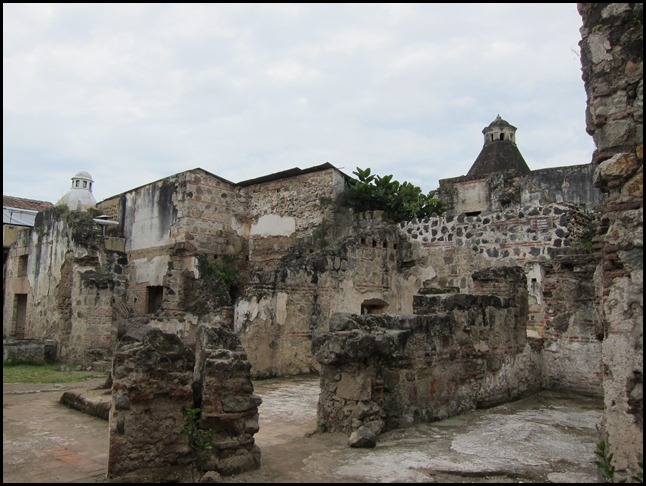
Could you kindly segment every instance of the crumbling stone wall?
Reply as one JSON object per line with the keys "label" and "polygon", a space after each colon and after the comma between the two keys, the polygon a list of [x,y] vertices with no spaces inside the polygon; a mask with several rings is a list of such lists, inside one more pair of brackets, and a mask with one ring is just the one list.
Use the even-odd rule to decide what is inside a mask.
{"label": "crumbling stone wall", "polygon": [[330,331],[313,334],[312,348],[317,360],[321,363],[321,392],[318,408],[319,430],[351,432],[351,445],[372,447],[377,435],[383,430],[410,425],[416,422],[442,419],[480,407],[505,402],[539,390],[542,384],[534,378],[540,374],[540,359],[527,343],[525,324],[527,320],[527,293],[524,272],[518,267],[485,270],[473,275],[481,291],[494,293],[472,294],[441,294],[415,295],[415,316],[336,314],[330,323]]}
{"label": "crumbling stone wall", "polygon": [[333,202],[344,187],[344,178],[338,170],[331,166],[322,170],[304,171],[293,176],[263,181],[241,187],[240,192],[245,199],[248,210],[249,230],[249,259],[251,266],[265,270],[274,269],[278,261],[285,255],[298,239],[310,235],[317,229],[323,239],[326,226],[331,226],[333,218]]}
{"label": "crumbling stone wall", "polygon": [[567,247],[561,249],[553,255],[551,261],[543,264],[542,295],[545,304],[544,321],[539,328],[545,330],[542,334],[543,388],[598,397],[603,396],[601,365],[601,354],[602,324],[596,308],[595,300],[594,273],[599,260],[598,252],[582,252],[576,248]]}
{"label": "crumbling stone wall", "polygon": [[446,204],[448,216],[456,216],[463,213],[470,214],[489,212],[500,212],[513,207],[522,206],[546,206],[552,204],[567,203],[594,210],[605,202],[605,195],[593,185],[594,168],[589,164],[536,170],[527,175],[520,175],[516,173],[496,172],[485,177],[463,176],[440,180],[437,195]]}
{"label": "crumbling stone wall", "polygon": [[587,96],[586,121],[587,131],[593,137],[596,147],[592,160],[595,170],[595,185],[608,195],[597,237],[597,245],[603,252],[603,262],[597,269],[596,286],[603,326],[602,360],[605,409],[602,434],[608,445],[608,451],[613,454],[618,480],[642,471],[638,463],[643,457],[643,3],[579,3],[578,9],[583,21],[580,44],[583,79]]}
{"label": "crumbling stone wall", "polygon": [[[183,313],[185,273],[196,273],[196,254],[206,255],[213,260],[243,256],[247,250],[244,208],[235,185],[201,169],[193,169],[132,190],[97,204],[100,209],[110,211],[118,200],[120,229],[126,241],[125,250],[130,263],[126,271],[128,278],[128,295],[127,305],[130,315],[134,317],[153,316],[158,311]],[[162,305],[151,312],[150,297],[151,287],[162,291]]]}
{"label": "crumbling stone wall", "polygon": [[29,308],[25,304],[30,292],[30,288],[28,276],[28,265],[30,258],[30,245],[32,233],[32,229],[23,229],[17,233],[17,238],[10,248],[6,259],[3,292],[3,338],[23,339],[28,338],[36,338],[41,337],[31,330]]}
{"label": "crumbling stone wall", "polygon": [[405,248],[395,225],[385,223],[378,214],[359,214],[340,225],[351,235],[338,238],[332,235],[323,245],[316,235],[299,239],[282,258],[275,269],[253,271],[250,285],[236,303],[235,330],[239,335],[252,363],[254,376],[261,377],[317,372],[319,366],[311,353],[311,332],[326,330],[331,316],[337,312],[356,313],[367,312],[401,314],[412,313],[412,297],[429,276],[423,266],[404,266]]}
{"label": "crumbling stone wall", "polygon": [[[58,342],[58,358],[74,363],[88,365],[112,354],[116,338],[116,328],[113,324],[114,316],[125,295],[124,261],[120,253],[106,250],[102,230],[93,222],[89,213],[64,211],[59,208],[51,208],[38,214],[34,230],[21,232],[21,238],[11,249],[7,264],[7,284],[5,291],[4,321],[15,327],[14,295],[25,295],[27,300],[24,337],[34,339],[50,339]],[[19,274],[24,263],[20,258],[28,258],[24,275]],[[15,334],[15,329],[10,329],[9,335]]]}
{"label": "crumbling stone wall", "polygon": [[458,287],[467,291],[472,289],[471,272],[496,263],[500,265],[516,264],[523,265],[528,262],[549,261],[557,249],[580,243],[596,223],[594,215],[569,204],[555,204],[557,205],[516,207],[504,211],[471,216],[464,215],[436,217],[400,223],[400,230],[403,236],[416,246],[414,257],[421,259],[425,257],[438,273],[435,282],[429,281],[427,286]]}
{"label": "crumbling stone wall", "polygon": [[57,360],[58,354],[57,348],[59,342],[52,340],[34,340],[12,339],[3,339],[3,363],[10,364],[16,364],[25,363],[36,364],[53,363]]}
{"label": "crumbling stone wall", "polygon": [[180,434],[184,425],[186,409],[193,407],[193,374],[195,363],[194,351],[187,347],[177,336],[154,329],[144,334],[141,339],[122,343],[114,356],[112,374],[112,403],[109,422],[109,453],[107,477],[112,480],[136,482],[157,482],[170,478],[178,481],[191,463],[192,459],[187,437]]}
{"label": "crumbling stone wall", "polygon": [[[191,469],[197,468],[199,475],[207,471],[216,471],[225,476],[258,468],[260,464],[260,451],[252,437],[258,430],[258,407],[262,400],[254,394],[249,372],[250,366],[236,336],[222,326],[201,326],[196,348],[188,347],[177,335],[147,326],[130,326],[114,358],[113,371],[113,397],[109,420],[110,439],[108,469],[108,479],[117,482],[189,482],[192,478]],[[210,449],[202,449],[191,446],[191,437],[183,432],[187,419],[187,409],[200,408],[200,428],[212,430]],[[200,452],[206,452],[207,458],[199,457]]]}

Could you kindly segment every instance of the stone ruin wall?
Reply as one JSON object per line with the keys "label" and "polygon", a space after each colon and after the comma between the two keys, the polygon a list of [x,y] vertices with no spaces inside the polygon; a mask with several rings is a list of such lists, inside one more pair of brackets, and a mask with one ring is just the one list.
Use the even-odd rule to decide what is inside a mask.
{"label": "stone ruin wall", "polygon": [[[112,482],[191,482],[211,470],[224,475],[233,475],[260,467],[260,450],[255,444],[254,435],[258,430],[258,407],[262,401],[254,393],[249,371],[251,367],[237,337],[223,326],[200,326],[196,347],[188,347],[177,335],[146,326],[130,328],[114,357],[112,375],[112,403],[109,420],[109,456],[107,478]],[[187,422],[187,410],[199,408],[199,427],[212,430],[209,450],[191,446],[190,436],[183,431]]]}
{"label": "stone ruin wall", "polygon": [[[56,209],[49,209],[38,215],[36,226],[32,231],[22,231],[20,241],[12,247],[7,263],[7,286],[5,294],[4,323],[14,327],[5,330],[6,335],[15,335],[15,295],[25,295],[27,300],[24,338],[33,339],[51,339],[58,343],[57,358],[86,366],[109,357],[114,349],[117,335],[113,325],[120,302],[125,296],[126,283],[123,277],[123,261],[118,253],[107,251],[103,243],[103,237],[87,213],[67,213],[60,217],[55,216]],[[19,275],[20,258],[23,254],[28,260],[24,276]]]}
{"label": "stone ruin wall", "polygon": [[[51,336],[62,340],[63,356],[87,364],[108,355],[114,345],[116,335],[132,323],[146,323],[168,332],[173,332],[190,344],[194,343],[200,322],[225,322],[230,314],[235,313],[235,328],[249,356],[255,378],[315,372],[320,368],[311,351],[311,332],[325,330],[330,317],[337,312],[359,313],[363,311],[396,314],[412,314],[413,295],[421,288],[451,288],[469,293],[473,285],[468,275],[481,268],[494,265],[524,265],[530,283],[530,337],[546,340],[552,367],[545,367],[544,386],[577,386],[572,389],[591,394],[600,381],[594,357],[598,347],[594,318],[583,311],[586,302],[558,302],[558,307],[550,308],[546,276],[556,279],[552,285],[558,287],[560,280],[577,278],[562,271],[546,273],[547,263],[573,246],[591,223],[586,213],[568,205],[520,208],[487,215],[434,218],[402,224],[398,229],[381,221],[378,214],[364,213],[351,217],[330,213],[332,223],[329,233],[290,238],[289,251],[267,268],[257,263],[234,308],[224,300],[209,304],[206,316],[189,311],[198,303],[196,284],[200,280],[195,255],[201,251],[193,244],[201,238],[201,225],[178,232],[179,220],[157,214],[161,211],[183,213],[206,211],[209,203],[184,200],[176,206],[153,204],[158,198],[139,196],[140,187],[131,198],[132,208],[139,207],[139,224],[130,219],[131,232],[148,220],[153,226],[143,238],[162,237],[161,247],[134,249],[144,243],[132,242],[127,253],[102,251],[100,258],[84,258],[83,263],[94,265],[73,270],[70,262],[59,265],[62,280],[68,283],[64,310],[79,323],[73,331],[53,330]],[[145,311],[146,289],[149,284],[164,286],[163,310],[150,314]],[[49,312],[52,302],[39,306],[57,327],[66,322],[63,315]],[[147,192],[168,193],[171,202],[184,197],[175,193],[184,183],[171,184],[175,192],[158,187]],[[67,239],[55,237],[56,232],[48,232],[59,250],[72,244]],[[203,184],[206,176],[198,171],[185,175],[194,184]],[[318,175],[322,187],[330,187],[330,171]],[[217,192],[202,190],[201,194],[225,200],[234,199]],[[576,365],[576,373],[558,365],[565,358]],[[315,206],[320,203],[321,194],[304,192]],[[203,218],[212,219],[225,210],[214,205],[215,214]],[[73,277],[78,281],[73,301],[71,284]],[[187,184],[188,192],[198,190]],[[72,348],[78,356],[67,354]],[[177,235],[170,239],[166,231]],[[551,326],[558,331],[545,332]]]}
{"label": "stone ruin wall", "polygon": [[586,128],[597,146],[592,159],[595,170],[595,185],[608,195],[596,240],[604,259],[597,269],[595,282],[603,329],[602,359],[605,408],[602,437],[608,443],[608,452],[612,453],[617,481],[643,471],[638,464],[643,458],[643,3],[577,3],[583,22],[580,45],[583,79],[587,96]]}
{"label": "stone ruin wall", "polygon": [[318,406],[318,430],[352,433],[349,443],[358,447],[372,447],[379,432],[420,422],[442,419],[480,407],[506,402],[541,389],[541,383],[534,378],[540,374],[540,360],[536,351],[529,346],[524,324],[527,320],[527,293],[524,273],[519,267],[484,270],[473,275],[481,294],[415,295],[415,316],[337,314],[332,318],[329,331],[314,334],[312,349],[321,365],[321,393]]}
{"label": "stone ruin wall", "polygon": [[[10,248],[7,258],[4,270],[3,300],[4,304],[3,309],[3,339],[12,337],[20,339],[27,338],[42,337],[37,335],[30,329],[24,329],[24,332],[19,329],[20,325],[16,320],[20,319],[17,301],[19,299],[27,298],[30,291],[28,276],[28,267],[24,262],[29,260],[31,235],[31,230],[27,229],[23,229],[17,233],[17,238]],[[26,308],[25,320],[29,324],[29,310]]]}
{"label": "stone ruin wall", "polygon": [[[595,215],[579,207],[566,204],[508,209],[504,212],[476,216],[440,217],[402,223],[394,230],[374,215],[364,219],[365,214],[346,224],[353,234],[321,248],[313,238],[302,238],[282,259],[275,270],[256,272],[252,278],[252,290],[237,302],[235,328],[249,355],[255,377],[276,376],[317,371],[319,366],[308,348],[312,332],[326,330],[327,322],[334,313],[361,313],[363,303],[377,303],[372,312],[395,314],[412,314],[413,295],[421,288],[471,292],[474,284],[470,276],[475,271],[491,266],[521,265],[526,272],[530,299],[528,335],[550,350],[545,356],[550,365],[544,368],[543,384],[547,388],[560,388],[596,396],[601,394],[599,359],[598,318],[590,309],[590,298],[582,291],[598,258],[589,248],[589,235],[596,225]],[[566,295],[552,291],[566,284],[577,293]],[[551,264],[554,259],[570,259],[570,263]]]}
{"label": "stone ruin wall", "polygon": [[463,213],[502,212],[513,207],[538,206],[566,203],[592,210],[599,208],[605,201],[605,195],[593,185],[594,167],[590,164],[535,170],[526,175],[520,176],[513,173],[500,172],[478,177],[470,177],[464,176],[440,180],[437,196],[446,203],[447,215],[453,216]]}
{"label": "stone ruin wall", "polygon": [[[128,268],[129,282],[128,306],[133,317],[140,317],[148,314],[147,292],[149,286],[163,287],[163,307],[168,313],[181,312],[184,295],[183,290],[186,273],[195,273],[195,256],[198,252],[216,261],[227,256],[237,256],[247,248],[240,233],[242,223],[238,223],[238,197],[234,185],[200,170],[194,170],[178,174],[120,195],[119,219],[127,243],[126,250],[130,264]],[[175,327],[182,327],[176,322]],[[103,207],[104,201],[98,206]]]}
{"label": "stone ruin wall", "polygon": [[527,335],[542,345],[545,362],[542,379],[544,388],[568,390],[588,395],[601,396],[599,318],[592,305],[594,293],[591,283],[593,270],[600,257],[598,253],[590,250],[591,236],[597,223],[595,215],[579,207],[566,204],[554,204],[547,206],[530,206],[474,216],[448,216],[400,224],[400,231],[413,245],[412,258],[435,269],[436,276],[423,284],[429,291],[446,288],[462,292],[473,292],[475,283],[470,276],[473,272],[491,266],[521,266],[526,273],[529,304]]}
{"label": "stone ruin wall", "polygon": [[[242,256],[246,251],[244,212],[241,205],[241,198],[234,184],[200,169],[196,169],[178,174],[133,190],[100,203],[99,208],[108,210],[117,205],[122,232],[126,237],[127,244],[125,249],[129,264],[126,270],[128,278],[128,290],[125,314],[118,325],[123,328],[128,322],[147,323],[165,331],[177,334],[189,343],[195,343],[197,329],[205,311],[210,314],[205,320],[226,320],[232,311],[230,302],[223,303],[214,315],[214,309],[206,310],[209,305],[195,298],[195,281],[200,277],[196,257],[200,255],[215,263],[231,260],[232,264],[240,267],[244,276],[246,261]],[[163,293],[159,308],[149,312],[149,287],[161,288]]]}
{"label": "stone ruin wall", "polygon": [[330,226],[333,215],[332,201],[344,188],[343,176],[336,169],[326,169],[254,184],[241,187],[240,192],[247,208],[249,249],[248,256],[252,270],[257,269],[265,271],[275,268],[277,262],[300,238],[308,236],[315,232],[319,239],[324,239],[326,231],[335,231]]}
{"label": "stone ruin wall", "polygon": [[352,234],[332,241],[322,247],[317,236],[306,237],[295,243],[280,261],[275,270],[258,271],[253,274],[250,288],[236,304],[235,330],[239,334],[252,362],[254,377],[280,376],[318,371],[319,367],[311,352],[311,337],[313,332],[327,329],[329,318],[336,312],[362,313],[362,306],[365,312],[403,314],[412,312],[412,297],[429,275],[424,267],[402,267],[406,250],[395,227],[383,223],[379,216],[361,214],[344,224],[345,232],[352,228]]}

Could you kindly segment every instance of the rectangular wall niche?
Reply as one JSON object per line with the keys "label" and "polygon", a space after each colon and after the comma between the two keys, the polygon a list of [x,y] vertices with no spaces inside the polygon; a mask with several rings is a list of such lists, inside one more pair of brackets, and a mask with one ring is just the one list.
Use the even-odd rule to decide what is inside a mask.
{"label": "rectangular wall niche", "polygon": [[27,312],[27,294],[15,294],[14,299],[14,337],[18,339],[24,339],[25,337],[26,318]]}
{"label": "rectangular wall niche", "polygon": [[154,313],[162,309],[163,295],[163,286],[147,286],[147,313]]}

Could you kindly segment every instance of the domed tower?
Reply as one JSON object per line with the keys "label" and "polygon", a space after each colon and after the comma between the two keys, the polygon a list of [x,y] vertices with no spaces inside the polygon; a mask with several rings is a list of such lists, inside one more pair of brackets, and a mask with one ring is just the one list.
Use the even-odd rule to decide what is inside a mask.
{"label": "domed tower", "polygon": [[498,115],[494,121],[481,132],[484,134],[484,146],[467,174],[467,177],[473,177],[484,176],[498,172],[514,172],[522,175],[531,173],[531,171],[517,147],[515,137],[516,128],[503,119]]}
{"label": "domed tower", "polygon": [[70,210],[81,211],[85,211],[87,208],[96,206],[96,201],[92,193],[92,188],[93,180],[91,175],[85,171],[81,171],[71,178],[72,182],[72,185],[70,189],[57,203],[57,205],[66,205]]}

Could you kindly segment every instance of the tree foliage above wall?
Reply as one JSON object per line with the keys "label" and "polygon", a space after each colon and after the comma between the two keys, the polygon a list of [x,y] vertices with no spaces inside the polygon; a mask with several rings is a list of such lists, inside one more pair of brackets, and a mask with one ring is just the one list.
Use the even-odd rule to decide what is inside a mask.
{"label": "tree foliage above wall", "polygon": [[377,210],[384,211],[386,217],[395,221],[403,221],[443,214],[446,208],[444,203],[435,197],[435,191],[424,194],[420,188],[408,182],[401,183],[393,179],[392,175],[381,176],[372,174],[370,168],[362,169],[358,167],[352,174],[357,175],[357,180],[351,180],[348,185],[344,194],[343,201],[344,205],[348,206],[358,211]]}

